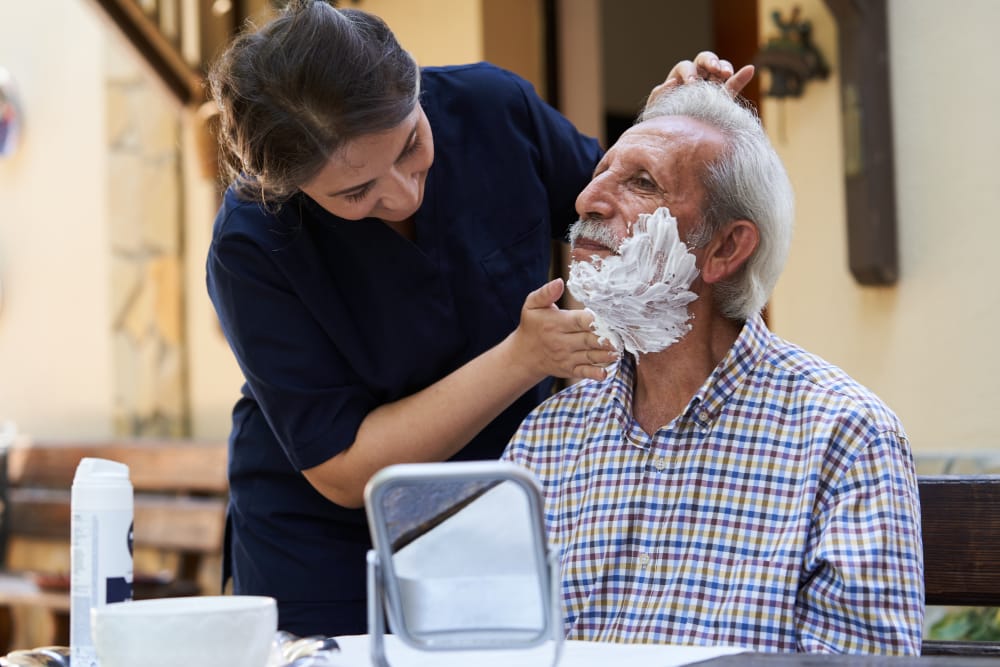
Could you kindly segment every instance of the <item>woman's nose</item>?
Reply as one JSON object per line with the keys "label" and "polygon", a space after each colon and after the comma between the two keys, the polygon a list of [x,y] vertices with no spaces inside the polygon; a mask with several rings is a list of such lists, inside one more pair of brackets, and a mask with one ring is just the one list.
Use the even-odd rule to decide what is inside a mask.
{"label": "woman's nose", "polygon": [[384,205],[388,208],[396,210],[414,208],[418,205],[420,193],[418,173],[408,174],[396,172],[393,177],[390,189],[383,196]]}

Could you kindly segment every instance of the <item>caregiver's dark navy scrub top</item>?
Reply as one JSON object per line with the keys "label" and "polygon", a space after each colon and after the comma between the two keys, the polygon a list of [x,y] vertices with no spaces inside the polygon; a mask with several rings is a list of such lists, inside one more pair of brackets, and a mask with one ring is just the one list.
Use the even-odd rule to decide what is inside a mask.
{"label": "caregiver's dark navy scrub top", "polygon": [[[525,296],[547,281],[552,238],[561,239],[575,218],[574,203],[601,156],[597,141],[583,136],[538,97],[527,82],[489,64],[423,69],[421,101],[432,130],[436,157],[427,177],[424,200],[415,218],[416,238],[412,243],[378,220],[347,221],[333,216],[300,192],[276,209],[238,199],[230,187],[216,220],[207,266],[208,290],[246,381],[233,413],[229,468],[230,500],[226,562],[235,593],[275,596],[279,604],[279,627],[295,633],[333,635],[365,632],[365,552],[371,546],[364,511],[339,507],[318,493],[299,472],[326,461],[352,444],[362,419],[375,408],[421,390],[498,343],[517,326]],[[548,380],[521,397],[462,450],[455,459],[496,459],[524,416],[549,394]]]}

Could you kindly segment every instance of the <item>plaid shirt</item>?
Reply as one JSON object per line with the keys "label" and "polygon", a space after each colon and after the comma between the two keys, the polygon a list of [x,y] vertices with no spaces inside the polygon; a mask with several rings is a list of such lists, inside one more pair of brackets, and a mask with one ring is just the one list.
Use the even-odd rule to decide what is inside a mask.
{"label": "plaid shirt", "polygon": [[551,544],[561,551],[562,587],[567,637],[581,640],[743,646],[757,650],[919,654],[924,610],[919,500],[909,444],[896,416],[874,395],[837,368],[772,334],[759,316],[747,322],[732,349],[676,419],[649,436],[632,417],[634,361],[627,356],[604,382],[583,381],[550,398],[525,419],[503,456],[532,470],[543,488]]}

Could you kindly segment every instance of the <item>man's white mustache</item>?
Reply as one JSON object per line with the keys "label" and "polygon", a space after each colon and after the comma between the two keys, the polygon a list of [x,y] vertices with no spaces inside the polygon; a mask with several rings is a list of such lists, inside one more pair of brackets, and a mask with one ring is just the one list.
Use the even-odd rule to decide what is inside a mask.
{"label": "man's white mustache", "polygon": [[623,240],[614,233],[607,224],[590,218],[582,218],[572,225],[569,230],[569,240],[572,247],[576,246],[578,240],[585,240],[605,246],[617,254]]}

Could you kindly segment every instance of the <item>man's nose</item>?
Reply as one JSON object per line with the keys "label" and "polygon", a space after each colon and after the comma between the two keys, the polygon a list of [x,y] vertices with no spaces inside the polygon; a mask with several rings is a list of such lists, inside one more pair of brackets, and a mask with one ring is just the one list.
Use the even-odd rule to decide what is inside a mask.
{"label": "man's nose", "polygon": [[576,201],[576,212],[580,218],[609,218],[613,213],[613,198],[610,186],[610,180],[605,173],[594,178],[580,194]]}

